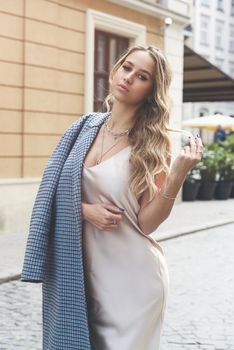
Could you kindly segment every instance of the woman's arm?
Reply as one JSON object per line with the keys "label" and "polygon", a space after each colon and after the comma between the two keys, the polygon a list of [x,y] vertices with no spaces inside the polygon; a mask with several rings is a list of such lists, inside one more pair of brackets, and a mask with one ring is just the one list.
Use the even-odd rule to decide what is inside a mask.
{"label": "woman's arm", "polygon": [[149,191],[145,192],[141,200],[141,208],[138,214],[138,222],[139,226],[145,234],[149,234],[156,230],[161,223],[168,217],[174,204],[177,195],[184,181],[189,170],[195,166],[201,159],[201,154],[203,147],[200,137],[196,137],[195,139],[190,139],[190,145],[184,147],[179,155],[172,164],[169,175],[166,177],[161,175],[159,178],[159,184],[157,181],[157,186],[161,189],[147,205],[149,197]]}
{"label": "woman's arm", "polygon": [[[148,193],[144,196],[144,200],[141,201],[141,208],[138,215],[138,223],[140,227],[145,234],[149,234],[156,230],[161,223],[168,217],[172,209],[177,195],[184,181],[184,177],[182,176],[180,177],[175,175],[170,172],[167,179],[161,188],[160,192],[156,194],[152,201],[147,204],[142,204],[147,201],[149,197]],[[165,193],[166,197],[163,197]]]}

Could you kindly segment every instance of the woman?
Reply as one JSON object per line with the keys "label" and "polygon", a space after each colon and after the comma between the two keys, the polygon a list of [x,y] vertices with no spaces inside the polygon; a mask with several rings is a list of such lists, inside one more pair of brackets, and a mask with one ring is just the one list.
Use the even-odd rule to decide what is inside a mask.
{"label": "woman", "polygon": [[156,47],[132,47],[121,57],[112,70],[110,76],[111,92],[106,101],[109,112],[83,116],[67,130],[60,141],[46,167],[33,210],[22,277],[22,281],[43,281],[43,342],[45,350],[85,350],[89,349],[106,350],[158,350],[165,312],[169,283],[167,267],[162,247],[149,236],[168,216],[188,171],[200,161],[203,147],[199,137],[190,137],[188,145],[183,148],[175,160],[170,165],[170,146],[168,133],[169,113],[168,91],[171,79],[170,70],[165,57]]}

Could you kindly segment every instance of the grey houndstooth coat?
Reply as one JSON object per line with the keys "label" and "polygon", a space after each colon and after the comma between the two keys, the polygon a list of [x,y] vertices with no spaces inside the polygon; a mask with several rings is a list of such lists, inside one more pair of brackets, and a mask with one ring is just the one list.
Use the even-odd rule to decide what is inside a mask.
{"label": "grey houndstooth coat", "polygon": [[27,243],[21,280],[27,282],[43,282],[43,350],[91,350],[87,312],[84,269],[83,267],[82,240],[81,182],[83,163],[86,154],[95,138],[100,127],[110,113],[93,113],[81,117],[64,133],[47,164],[41,181],[32,212],[29,234]]}

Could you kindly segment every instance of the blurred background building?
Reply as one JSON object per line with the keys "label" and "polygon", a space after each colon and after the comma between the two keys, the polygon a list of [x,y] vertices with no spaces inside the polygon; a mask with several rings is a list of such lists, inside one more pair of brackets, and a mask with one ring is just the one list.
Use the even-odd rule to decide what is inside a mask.
{"label": "blurred background building", "polygon": [[[193,13],[191,23],[188,27],[186,44],[203,57],[231,78],[234,79],[234,0],[194,0]],[[234,115],[234,107],[233,96],[230,102],[226,96],[225,102],[206,101],[194,103],[184,103],[184,119],[217,113],[221,113],[227,115]],[[217,80],[213,80],[213,91],[217,93],[216,98],[218,101],[218,96],[223,92],[226,87],[221,85],[217,88],[216,81],[221,78],[217,76]]]}
{"label": "blurred background building", "polygon": [[61,135],[77,118],[84,113],[99,109],[108,88],[108,73],[117,56],[129,45],[138,44],[154,44],[164,50],[173,68],[174,76],[171,92],[174,100],[172,115],[172,126],[180,127],[182,108],[184,36],[183,30],[189,23],[192,11],[192,1],[178,0],[158,1],[120,0],[0,0],[0,7],[0,138],[0,232],[26,231],[34,197],[46,163]]}

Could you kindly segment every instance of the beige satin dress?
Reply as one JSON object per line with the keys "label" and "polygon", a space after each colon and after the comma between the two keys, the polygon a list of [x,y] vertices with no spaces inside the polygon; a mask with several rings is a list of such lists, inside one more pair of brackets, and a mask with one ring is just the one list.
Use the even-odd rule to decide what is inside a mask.
{"label": "beige satin dress", "polygon": [[137,215],[140,208],[136,198],[130,189],[129,182],[129,159],[132,147],[128,146],[115,155],[92,167],[87,167],[84,163],[82,178],[82,201],[89,203],[111,203],[125,209],[118,227],[110,231],[101,230],[87,221],[83,221],[83,242],[85,270],[87,279],[88,313],[92,344],[95,350],[160,350],[160,340],[167,301],[169,281],[167,265],[162,247],[154,239],[144,234],[138,226]]}

